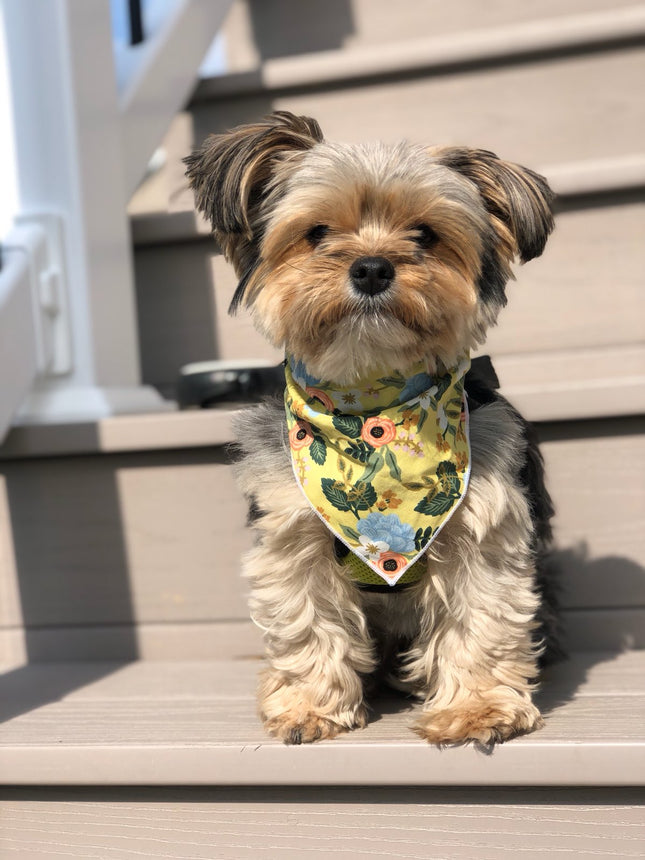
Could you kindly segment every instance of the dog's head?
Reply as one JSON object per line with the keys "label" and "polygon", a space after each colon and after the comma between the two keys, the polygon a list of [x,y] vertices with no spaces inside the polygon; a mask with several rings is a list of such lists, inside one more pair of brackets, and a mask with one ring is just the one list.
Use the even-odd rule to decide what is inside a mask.
{"label": "dog's head", "polygon": [[553,226],[550,189],[543,177],[482,150],[402,144],[349,145],[326,142],[314,119],[277,111],[263,121],[208,138],[201,149],[185,160],[198,207],[211,221],[216,238],[241,279],[230,309],[248,306],[259,329],[271,342],[304,361],[314,375],[346,384],[378,369],[404,369],[420,359],[440,359],[449,367],[459,353],[480,343],[506,301],[505,289],[515,257],[524,262],[540,255]]}

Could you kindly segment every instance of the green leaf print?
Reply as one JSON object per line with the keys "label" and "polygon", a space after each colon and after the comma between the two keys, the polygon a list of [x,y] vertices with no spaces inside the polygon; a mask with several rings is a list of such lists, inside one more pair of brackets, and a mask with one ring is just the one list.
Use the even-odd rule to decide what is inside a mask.
{"label": "green leaf print", "polygon": [[332,416],[333,426],[341,433],[346,436],[353,439],[360,437],[363,424],[361,417],[344,414]]}
{"label": "green leaf print", "polygon": [[437,477],[444,492],[453,495],[458,495],[460,490],[461,483],[457,471],[455,464],[449,461],[442,461],[437,468]]}
{"label": "green leaf print", "polygon": [[415,506],[414,510],[428,516],[439,516],[449,511],[459,496],[450,496],[443,492],[439,492],[431,498],[425,497]]}
{"label": "green leaf print", "polygon": [[428,543],[432,534],[432,528],[433,527],[429,526],[424,529],[420,528],[416,531],[414,540],[415,542],[415,548],[418,552]]}
{"label": "green leaf print", "polygon": [[385,463],[389,468],[392,478],[396,481],[401,482],[402,478],[401,470],[399,468],[395,454],[388,448],[385,452]]}
{"label": "green leaf print", "polygon": [[348,498],[347,494],[340,483],[329,478],[321,478],[321,485],[323,493],[329,502],[337,509],[341,511],[349,511],[352,509],[348,502]]}
{"label": "green leaf print", "polygon": [[325,463],[327,455],[327,449],[323,438],[316,434],[309,448],[309,452],[312,459],[316,464],[321,465]]}
{"label": "green leaf print", "polygon": [[445,408],[445,413],[447,417],[451,420],[455,421],[460,419],[462,406],[462,399],[453,398],[448,401],[448,403]]}
{"label": "green leaf print", "polygon": [[360,478],[360,482],[370,482],[376,474],[380,471],[384,464],[383,456],[375,450],[370,457],[363,473]]}
{"label": "green leaf print", "polygon": [[357,443],[352,442],[348,443],[348,447],[344,451],[345,455],[361,463],[367,463],[374,452],[374,449],[362,440]]}
{"label": "green leaf print", "polygon": [[347,537],[352,541],[356,543],[360,543],[360,536],[357,531],[348,526],[341,524],[342,530],[346,537]]}
{"label": "green leaf print", "polygon": [[377,494],[372,484],[360,481],[347,494],[349,504],[353,506],[355,510],[367,510],[376,503],[377,498]]}
{"label": "green leaf print", "polygon": [[438,391],[433,395],[437,402],[438,402],[451,385],[452,378],[449,372],[444,375],[434,379],[434,381],[438,388]]}
{"label": "green leaf print", "polygon": [[391,386],[402,389],[406,383],[406,378],[400,373],[396,373],[398,374],[388,377],[378,378],[378,382],[386,386]]}
{"label": "green leaf print", "polygon": [[440,479],[448,475],[457,475],[456,465],[449,460],[444,460],[439,463],[437,467],[437,475]]}

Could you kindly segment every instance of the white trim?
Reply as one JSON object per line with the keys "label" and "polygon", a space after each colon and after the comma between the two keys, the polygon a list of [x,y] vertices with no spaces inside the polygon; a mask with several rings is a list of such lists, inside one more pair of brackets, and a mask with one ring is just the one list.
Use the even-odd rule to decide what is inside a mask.
{"label": "white trim", "polygon": [[[138,354],[130,241],[122,167],[122,155],[108,5],[104,2],[88,4],[85,0],[23,0],[5,6],[8,51],[11,67],[21,215],[57,213],[63,220],[73,342],[74,366],[68,377],[69,386],[137,386],[139,379]],[[92,68],[91,83],[86,71]]]}
{"label": "white trim", "polygon": [[32,291],[34,315],[38,334],[39,369],[41,374],[55,376],[67,374],[72,370],[73,362],[67,292],[63,223],[60,217],[49,214],[18,216],[10,240],[12,244],[20,246],[30,257],[32,272]]}
{"label": "white trim", "polygon": [[146,40],[139,45],[120,49],[116,54],[117,74],[120,83],[119,106],[123,128],[126,191],[131,195],[143,177],[148,162],[175,114],[186,102],[196,82],[200,67],[231,4],[231,0],[166,0],[167,9],[155,32],[148,34]]}
{"label": "white trim", "polygon": [[226,371],[230,370],[237,371],[241,371],[250,369],[267,368],[276,367],[276,362],[265,359],[236,359],[214,360],[190,363],[180,368],[180,375],[190,375],[190,374]]}
{"label": "white trim", "polygon": [[13,426],[74,422],[83,422],[94,421],[114,415],[137,413],[161,413],[176,410],[176,403],[162,399],[156,390],[148,386],[121,388],[86,386],[68,387],[42,383],[33,388],[22,403],[13,420]]}
{"label": "white trim", "polygon": [[5,249],[0,282],[0,441],[10,424],[13,413],[31,386],[38,372],[37,337],[32,302],[32,269],[29,254],[17,248]]}
{"label": "white trim", "polygon": [[13,217],[18,209],[18,192],[15,171],[16,160],[15,155],[14,132],[11,105],[9,72],[5,39],[3,8],[0,2],[0,187],[3,191],[0,195],[0,239],[7,234],[11,226]]}
{"label": "white trim", "polygon": [[[21,347],[5,366],[23,382],[2,390],[3,430],[24,389],[23,378],[39,376],[38,386],[22,405],[16,423],[94,420],[114,413],[171,409],[154,389],[140,385],[140,376],[131,243],[126,207],[128,198],[126,173],[132,173],[123,144],[123,119],[117,93],[108,1],[78,0],[21,0],[3,6],[7,51],[11,72],[19,196],[19,225],[26,242],[27,267],[20,299],[23,312],[33,300],[33,307],[21,325],[30,327],[33,356]],[[201,57],[200,41],[207,38],[201,31],[195,44],[197,13],[200,9],[220,21],[227,3],[202,0],[171,0],[175,5],[192,11],[187,18],[194,27],[182,30],[183,56],[195,49],[196,58],[179,72],[175,63],[166,66],[167,75],[176,72],[186,89],[195,78]],[[159,88],[151,95],[169,121],[178,106],[178,90],[171,90],[170,98]],[[17,332],[18,324],[12,315],[0,321],[1,330],[11,321]],[[168,51],[178,44],[174,36],[166,40]],[[149,136],[150,155],[159,141]],[[150,106],[143,100],[136,109],[147,110]],[[203,13],[200,26],[205,28],[208,15]],[[206,49],[214,34],[209,32]]]}

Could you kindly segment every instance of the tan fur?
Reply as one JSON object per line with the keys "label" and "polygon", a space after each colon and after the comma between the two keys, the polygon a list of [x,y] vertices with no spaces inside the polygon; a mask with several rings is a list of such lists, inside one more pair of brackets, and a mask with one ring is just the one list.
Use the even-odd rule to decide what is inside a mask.
{"label": "tan fur", "polygon": [[333,736],[340,731],[364,725],[366,720],[361,674],[369,674],[374,668],[375,660],[366,622],[351,584],[342,576],[334,555],[329,533],[311,510],[293,480],[284,484],[269,473],[258,487],[258,475],[251,476],[259,504],[267,513],[261,518],[261,543],[246,558],[245,573],[252,585],[250,605],[253,620],[264,632],[269,668],[264,674],[259,691],[260,712],[271,733],[287,741],[298,742]]}
{"label": "tan fur", "polygon": [[[481,342],[505,301],[503,291],[514,256],[526,260],[540,253],[552,226],[549,188],[541,177],[484,151],[461,148],[428,148],[406,144],[353,146],[324,142],[315,121],[283,113],[212,139],[187,162],[199,205],[212,219],[215,233],[242,280],[234,304],[246,303],[260,332],[305,363],[312,374],[345,385],[376,370],[405,370],[415,361],[454,363],[457,355]],[[385,654],[397,654],[389,682],[422,698],[424,711],[413,730],[432,743],[498,742],[538,727],[542,720],[531,700],[539,649],[531,642],[538,599],[534,590],[531,512],[518,478],[526,443],[511,409],[499,401],[474,412],[471,423],[472,474],[465,499],[427,552],[427,574],[418,585],[396,594],[364,593],[349,581],[334,555],[332,536],[294,483],[281,406],[265,405],[241,420],[239,435],[245,456],[238,466],[239,483],[258,511],[258,544],[246,557],[244,571],[251,585],[250,614],[264,632],[268,665],[259,687],[260,712],[268,732],[290,743],[310,742],[366,725],[365,681]],[[368,300],[354,288],[349,272],[352,262],[364,256],[387,258],[396,273],[388,289]],[[430,247],[419,245],[419,225],[429,225],[436,235]],[[319,224],[326,228],[314,241],[310,232]]]}
{"label": "tan fur", "polygon": [[[304,156],[266,224],[262,260],[249,282],[247,299],[257,326],[270,341],[305,361],[312,373],[345,384],[363,373],[405,367],[430,354],[450,364],[459,350],[476,344],[478,325],[476,293],[473,285],[479,273],[481,246],[480,232],[484,230],[485,213],[473,190],[443,167],[426,159],[417,163],[422,150],[388,152],[378,147],[365,148],[365,157],[378,163],[373,176],[348,176],[347,148],[336,147],[328,155],[323,176],[317,175],[317,151]],[[393,261],[397,280],[381,311],[365,321],[363,310],[348,282],[348,268],[357,257],[381,255]],[[415,240],[415,225],[429,222],[441,237],[432,255],[420,253]],[[317,222],[329,225],[329,234],[313,252],[304,235]],[[393,169],[393,161],[411,164],[407,175]],[[301,183],[311,175],[310,184]]]}
{"label": "tan fur", "polygon": [[[425,713],[414,730],[434,743],[500,741],[540,726],[541,718],[531,701],[538,651],[530,642],[537,599],[533,591],[533,569],[529,545],[531,522],[523,491],[499,478],[511,471],[522,450],[519,427],[504,405],[494,403],[474,413],[471,424],[472,474],[467,497],[428,552],[428,579],[397,595],[358,593],[334,558],[332,536],[309,506],[292,478],[286,445],[262,464],[250,456],[237,467],[242,488],[252,492],[264,516],[257,522],[261,540],[245,561],[245,574],[250,581],[252,618],[264,630],[269,667],[260,688],[260,709],[270,732],[291,743],[301,730],[301,740],[330,737],[339,731],[364,724],[365,708],[362,678],[376,667],[375,643],[412,639],[393,684],[425,700]],[[246,435],[269,418],[250,414],[241,430]]]}

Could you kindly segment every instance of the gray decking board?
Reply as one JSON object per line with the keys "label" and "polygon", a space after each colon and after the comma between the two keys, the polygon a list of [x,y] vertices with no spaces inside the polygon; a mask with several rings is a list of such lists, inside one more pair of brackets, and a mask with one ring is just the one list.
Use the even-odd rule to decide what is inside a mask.
{"label": "gray decking board", "polygon": [[0,856],[106,858],[129,860],[144,857],[208,860],[215,858],[274,858],[300,860],[304,857],[364,858],[387,857],[408,860],[451,858],[497,860],[501,857],[543,857],[553,851],[560,857],[641,857],[645,836],[644,794],[638,791],[527,790],[399,789],[224,790],[151,792],[147,791],[55,791],[13,790],[0,796]]}
{"label": "gray decking board", "polygon": [[440,750],[428,746],[409,731],[416,707],[403,698],[385,697],[375,700],[373,719],[367,729],[311,746],[288,747],[266,736],[256,715],[254,688],[259,661],[235,661],[110,664],[37,664],[0,675],[0,693],[8,718],[0,727],[0,778],[5,785],[171,785],[361,785],[640,785],[645,783],[645,652],[610,655],[598,652],[579,655],[551,670],[540,695],[548,721],[544,730],[501,746],[489,755],[471,746]]}

